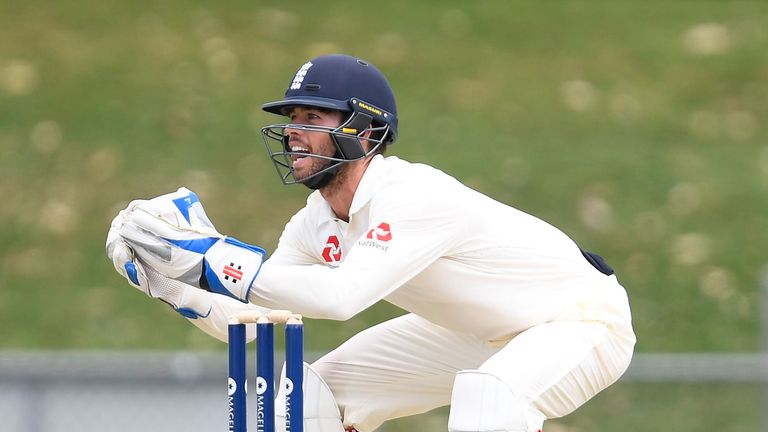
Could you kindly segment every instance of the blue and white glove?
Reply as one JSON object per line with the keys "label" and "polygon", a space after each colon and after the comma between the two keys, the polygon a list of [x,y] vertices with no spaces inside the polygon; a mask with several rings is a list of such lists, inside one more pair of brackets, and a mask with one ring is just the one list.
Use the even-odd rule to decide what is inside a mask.
{"label": "blue and white glove", "polygon": [[183,187],[174,192],[146,201],[135,202],[126,213],[126,217],[119,230],[119,235],[127,244],[141,263],[172,279],[213,292],[229,296],[247,303],[251,286],[259,271],[266,254],[263,249],[220,234],[209,220],[196,194]]}
{"label": "blue and white glove", "polygon": [[146,268],[136,259],[132,250],[119,235],[119,231],[122,226],[131,207],[140,201],[133,201],[127,210],[123,210],[113,219],[108,234],[106,244],[107,255],[120,275],[127,279],[130,284],[150,297],[157,298],[168,304],[181,315],[189,319],[204,318],[210,314],[212,307],[212,299],[209,294],[196,288],[166,277],[150,268]]}

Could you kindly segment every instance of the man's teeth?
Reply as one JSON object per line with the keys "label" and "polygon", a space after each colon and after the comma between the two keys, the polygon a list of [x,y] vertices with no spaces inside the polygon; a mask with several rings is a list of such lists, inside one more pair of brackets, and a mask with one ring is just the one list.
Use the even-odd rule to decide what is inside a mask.
{"label": "man's teeth", "polygon": [[309,151],[307,148],[299,146],[292,146],[291,149],[292,152],[308,153]]}

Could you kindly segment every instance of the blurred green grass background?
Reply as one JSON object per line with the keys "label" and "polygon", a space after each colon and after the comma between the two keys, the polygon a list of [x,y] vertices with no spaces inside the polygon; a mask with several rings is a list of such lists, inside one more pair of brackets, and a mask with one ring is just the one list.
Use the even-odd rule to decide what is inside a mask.
{"label": "blurred green grass background", "polygon": [[[646,2],[424,1],[293,3],[270,1],[88,1],[56,2],[11,0],[0,3],[0,307],[1,349],[223,349],[222,344],[203,334],[159,302],[151,302],[116,276],[103,251],[105,232],[113,215],[133,198],[148,198],[184,185],[198,192],[218,230],[273,250],[284,223],[303,203],[308,190],[281,186],[263,148],[258,128],[278,120],[259,110],[262,103],[279,98],[298,67],[310,57],[337,51],[371,60],[388,76],[398,98],[401,130],[390,154],[435,165],[479,190],[558,225],[584,247],[607,257],[632,298],[639,352],[758,351],[758,284],[766,260],[768,169],[768,3],[756,1]],[[610,430],[600,418],[611,407],[627,414],[640,405],[666,406],[641,384],[611,390],[590,408],[558,424],[576,430]],[[346,323],[312,322],[308,329],[308,349],[328,349],[371,324],[402,313],[389,305],[379,305]],[[692,407],[731,392],[754,421],[754,391],[685,391]],[[672,430],[700,430],[693,418]],[[633,400],[614,408],[613,400]]]}

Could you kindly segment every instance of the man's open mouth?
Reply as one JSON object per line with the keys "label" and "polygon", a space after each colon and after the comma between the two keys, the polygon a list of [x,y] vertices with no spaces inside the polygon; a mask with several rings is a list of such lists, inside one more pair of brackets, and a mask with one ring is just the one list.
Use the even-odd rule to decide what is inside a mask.
{"label": "man's open mouth", "polygon": [[294,163],[304,158],[304,154],[310,154],[309,149],[306,149],[308,148],[301,146],[295,145],[290,147],[291,154],[291,158]]}

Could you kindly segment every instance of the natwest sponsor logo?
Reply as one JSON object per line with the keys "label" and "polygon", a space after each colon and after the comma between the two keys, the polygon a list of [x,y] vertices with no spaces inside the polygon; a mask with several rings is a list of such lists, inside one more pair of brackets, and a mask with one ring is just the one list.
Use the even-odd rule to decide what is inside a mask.
{"label": "natwest sponsor logo", "polygon": [[386,243],[392,240],[392,232],[389,223],[383,222],[368,230],[363,238],[362,236],[357,243],[358,246],[374,248],[386,252],[390,246]]}
{"label": "natwest sponsor logo", "polygon": [[392,235],[390,226],[387,222],[382,222],[376,227],[369,230],[366,235],[366,238],[373,239],[384,242],[388,242],[392,239]]}
{"label": "natwest sponsor logo", "polygon": [[336,235],[329,236],[325,246],[322,252],[322,256],[326,263],[337,263],[341,261],[342,253],[339,240]]}

